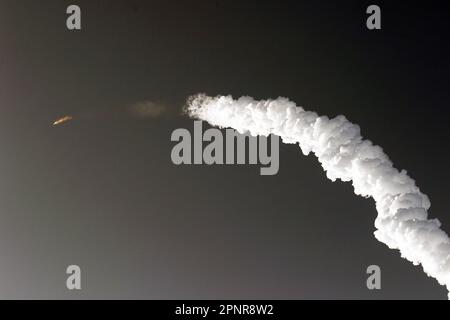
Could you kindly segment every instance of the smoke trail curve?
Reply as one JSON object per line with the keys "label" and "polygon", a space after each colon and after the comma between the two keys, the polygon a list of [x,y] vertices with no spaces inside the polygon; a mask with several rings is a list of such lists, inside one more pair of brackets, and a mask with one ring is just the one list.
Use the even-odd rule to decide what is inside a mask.
{"label": "smoke trail curve", "polygon": [[362,139],[359,126],[350,122],[342,115],[331,119],[326,116],[318,116],[316,112],[306,111],[288,99],[280,97],[274,100],[258,100],[245,96],[235,100],[232,96],[222,96],[212,97],[202,94],[190,96],[184,111],[191,117],[206,121],[216,127],[230,127],[241,133],[249,133],[254,136],[259,135],[267,136],[273,134],[280,136],[283,142],[293,144],[298,143],[304,155],[314,152],[329,179],[333,181],[337,179],[352,182],[355,194],[368,198],[372,197],[375,201],[378,215],[375,221],[375,237],[390,248],[399,250],[402,257],[417,265],[421,264],[425,273],[429,276],[433,277],[450,291],[450,239],[442,229],[438,219],[428,219],[429,199],[416,185],[414,180],[408,176],[406,170],[398,171],[380,146],[373,145],[371,141]]}

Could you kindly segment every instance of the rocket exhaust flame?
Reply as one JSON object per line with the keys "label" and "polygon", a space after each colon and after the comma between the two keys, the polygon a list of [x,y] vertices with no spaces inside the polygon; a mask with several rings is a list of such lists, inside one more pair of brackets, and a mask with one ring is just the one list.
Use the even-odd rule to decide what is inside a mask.
{"label": "rocket exhaust flame", "polygon": [[72,120],[74,118],[71,116],[65,116],[61,118],[60,118],[53,122],[53,126],[59,125],[68,121]]}
{"label": "rocket exhaust flame", "polygon": [[441,228],[440,222],[436,219],[429,219],[427,211],[430,207],[430,200],[416,185],[414,180],[408,176],[405,170],[400,171],[396,169],[391,161],[381,148],[362,138],[359,126],[350,122],[342,115],[331,119],[325,116],[318,116],[315,112],[307,111],[285,98],[257,101],[250,97],[242,97],[236,100],[229,96],[211,97],[201,94],[189,98],[185,110],[190,117],[206,121],[215,126],[233,128],[239,132],[266,136],[273,134],[280,136],[284,143],[298,144],[305,156],[313,152],[317,157],[329,179],[333,181],[337,179],[352,182],[355,194],[368,198],[372,197],[375,201],[378,215],[375,221],[375,237],[390,248],[399,250],[402,257],[417,265],[421,264],[425,273],[450,290],[450,238]]}

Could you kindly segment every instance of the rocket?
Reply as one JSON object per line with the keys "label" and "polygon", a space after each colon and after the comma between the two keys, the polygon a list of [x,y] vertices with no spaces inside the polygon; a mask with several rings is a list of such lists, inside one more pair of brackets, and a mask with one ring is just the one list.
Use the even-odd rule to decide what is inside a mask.
{"label": "rocket", "polygon": [[68,121],[72,120],[74,118],[71,116],[65,116],[63,117],[58,119],[53,122],[53,126],[59,125]]}

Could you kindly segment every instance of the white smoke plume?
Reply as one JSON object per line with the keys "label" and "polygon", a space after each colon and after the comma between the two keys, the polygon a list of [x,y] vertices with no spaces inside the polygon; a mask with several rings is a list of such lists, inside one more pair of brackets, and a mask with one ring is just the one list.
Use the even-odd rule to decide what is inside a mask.
{"label": "white smoke plume", "polygon": [[189,97],[185,111],[191,117],[206,121],[214,126],[233,128],[239,132],[266,136],[273,134],[280,136],[284,143],[298,143],[304,155],[314,152],[329,179],[333,181],[337,179],[352,182],[355,194],[365,197],[372,197],[375,201],[378,215],[375,221],[375,237],[392,249],[398,249],[402,257],[410,261],[415,265],[421,264],[425,273],[429,276],[433,277],[450,291],[450,240],[447,234],[440,229],[441,223],[436,219],[428,219],[429,199],[416,185],[414,180],[408,176],[406,170],[398,171],[382,149],[368,140],[363,140],[359,126],[350,122],[342,115],[331,119],[326,116],[318,116],[315,112],[307,111],[286,98],[257,101],[250,97],[242,97],[236,100],[229,96],[210,97],[201,94]]}

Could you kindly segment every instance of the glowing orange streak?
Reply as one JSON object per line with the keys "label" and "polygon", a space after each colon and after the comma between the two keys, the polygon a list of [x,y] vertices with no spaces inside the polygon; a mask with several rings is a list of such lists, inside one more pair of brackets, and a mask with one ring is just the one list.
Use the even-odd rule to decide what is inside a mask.
{"label": "glowing orange streak", "polygon": [[71,116],[64,116],[64,117],[57,119],[54,123],[53,121],[53,126],[61,124],[68,121],[72,120],[74,118]]}

